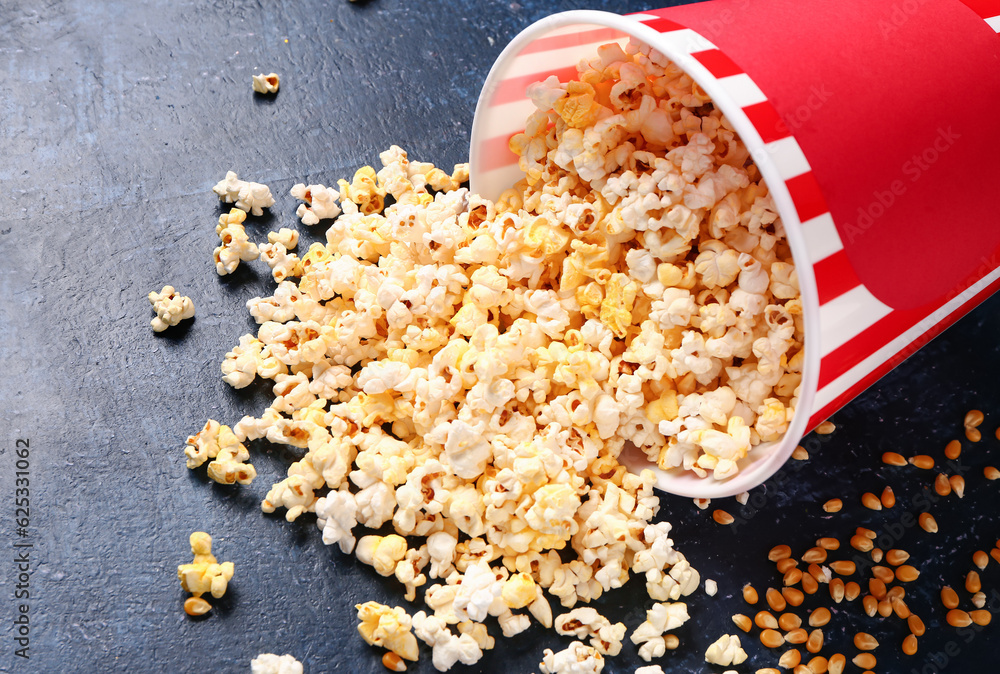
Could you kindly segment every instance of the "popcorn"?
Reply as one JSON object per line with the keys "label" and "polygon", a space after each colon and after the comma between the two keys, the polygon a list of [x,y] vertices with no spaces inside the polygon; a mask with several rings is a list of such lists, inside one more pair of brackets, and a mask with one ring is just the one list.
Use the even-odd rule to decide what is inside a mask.
{"label": "popcorn", "polygon": [[317,524],[322,532],[322,539],[325,545],[338,544],[342,552],[349,554],[353,551],[356,541],[351,531],[357,524],[356,516],[357,510],[357,504],[354,495],[343,489],[338,491],[334,491],[318,499],[315,505],[315,511],[317,515]]}
{"label": "popcorn", "polygon": [[195,314],[195,308],[190,298],[177,293],[172,286],[166,285],[158,293],[154,291],[149,293],[148,298],[157,315],[150,323],[155,332],[165,331],[167,327],[178,325],[181,320],[192,318]]}
{"label": "popcorn", "polygon": [[286,228],[281,228],[276,232],[268,232],[267,236],[268,242],[272,244],[279,243],[289,250],[297,247],[299,236],[297,231]]}
{"label": "popcorn", "polygon": [[203,532],[193,532],[190,537],[190,544],[194,558],[192,563],[178,566],[177,573],[184,590],[191,593],[195,597],[200,597],[208,591],[215,598],[221,598],[226,592],[228,585],[234,574],[234,566],[232,562],[218,563],[216,558],[211,554],[212,540],[208,534]]}
{"label": "popcorn", "polygon": [[[795,412],[804,356],[798,281],[774,202],[731,125],[686,74],[648,46],[611,44],[580,64],[578,79],[564,84],[552,77],[529,88],[536,110],[510,142],[525,176],[494,204],[460,187],[469,169],[459,164],[450,175],[394,146],[380,155],[381,168],[362,167],[335,188],[301,184],[292,189],[304,224],[329,219],[325,240],[298,257],[287,252],[292,240],[277,233],[259,248],[279,282],[273,294],[246,303],[259,328],[228,353],[222,374],[233,386],[246,386],[257,376],[273,379],[274,402],[258,417],[245,417],[232,430],[236,439],[264,438],[302,450],[285,479],[272,486],[262,508],[286,507],[288,520],[314,509],[323,538],[402,584],[407,598],[428,606],[411,620],[415,635],[432,646],[436,668],[477,661],[492,644],[484,623],[494,618],[506,637],[524,631],[532,620],[590,641],[546,656],[545,671],[600,671],[604,654],[618,653],[626,631],[585,605],[639,573],[656,603],[632,638],[647,661],[678,645],[672,630],[688,619],[683,598],[700,588],[701,576],[673,546],[667,522],[652,523],[659,507],[652,471],[633,475],[618,460],[629,442],[664,469],[678,468],[707,479],[727,480],[759,443],[779,439]],[[239,201],[245,186],[234,174],[218,187],[223,200]],[[238,233],[245,217],[235,210],[220,221],[220,232]],[[377,529],[391,522],[393,533],[357,532],[355,528]],[[553,618],[550,594],[566,611]]]}
{"label": "popcorn", "polygon": [[[304,203],[299,205],[296,211],[296,215],[306,225],[315,225],[324,219],[333,219],[341,213],[341,209],[337,202],[341,196],[338,191],[320,184],[307,186],[299,182],[291,188],[290,195]],[[285,246],[290,249],[295,246]]]}
{"label": "popcorn", "polygon": [[259,245],[258,248],[260,256],[271,270],[274,280],[279,283],[291,276],[301,276],[301,262],[297,255],[289,252],[283,243],[276,241]]}
{"label": "popcorn", "polygon": [[591,645],[601,654],[614,656],[619,654],[622,646],[621,641],[625,635],[626,629],[623,623],[612,624],[594,609],[589,607],[575,609],[557,617],[554,623],[555,630],[561,635],[573,635],[581,639],[591,637]]}
{"label": "popcorn", "polygon": [[418,656],[418,646],[416,638],[411,631],[412,621],[409,615],[399,606],[391,608],[373,601],[355,605],[358,615],[358,632],[369,645],[381,646],[407,660],[416,661]]}
{"label": "popcorn", "polygon": [[294,474],[275,484],[268,492],[261,504],[261,510],[266,513],[273,513],[278,507],[286,507],[286,520],[290,522],[305,512],[313,511],[318,500],[313,491],[318,485],[311,484],[309,479],[300,474]]}
{"label": "popcorn", "polygon": [[251,661],[251,674],[303,674],[303,665],[292,656],[287,654],[279,656],[274,654],[267,653],[259,655]]}
{"label": "popcorn", "polygon": [[249,453],[229,427],[209,418],[201,431],[195,435],[188,437],[186,441],[187,446],[184,452],[187,457],[187,468],[192,469],[199,467],[209,459],[213,459],[208,466],[208,477],[221,484],[250,484],[256,476],[256,469],[250,464],[245,463],[249,457]]}
{"label": "popcorn", "polygon": [[469,633],[464,633],[456,637],[448,628],[446,623],[435,616],[427,616],[425,612],[421,611],[414,615],[412,623],[415,635],[432,648],[432,662],[437,671],[448,671],[457,661],[469,665],[477,663],[483,656],[482,650],[474,637]]}
{"label": "popcorn", "polygon": [[249,240],[242,223],[242,218],[232,216],[239,209],[232,209],[230,216],[220,216],[220,224],[216,228],[222,244],[214,250],[214,258],[218,275],[224,275],[234,272],[241,261],[256,260],[260,254],[258,247]]}
{"label": "popcorn", "polygon": [[549,649],[545,649],[543,659],[539,666],[542,674],[598,674],[604,669],[604,658],[600,652],[576,640],[565,649],[556,653]]}
{"label": "popcorn", "polygon": [[279,76],[273,72],[267,75],[257,74],[252,76],[252,85],[253,91],[262,94],[273,94],[277,93],[280,83]]}
{"label": "popcorn", "polygon": [[268,187],[264,184],[239,180],[237,174],[232,171],[228,171],[225,178],[214,186],[213,190],[224,203],[234,203],[236,208],[251,213],[257,217],[263,214],[262,208],[267,208],[274,204],[274,200]]}
{"label": "popcorn", "polygon": [[738,636],[726,634],[710,645],[705,654],[705,661],[709,663],[723,666],[738,665],[744,662],[747,658],[747,654],[741,647],[740,641]]}
{"label": "popcorn", "polygon": [[666,632],[677,629],[689,619],[686,603],[681,602],[675,603],[655,603],[651,609],[647,610],[646,620],[637,627],[630,637],[631,642],[639,646],[639,655],[647,662],[664,655],[667,647],[666,641],[662,635]]}
{"label": "popcorn", "polygon": [[374,535],[365,536],[358,541],[356,553],[359,560],[366,564],[372,565],[379,574],[383,576],[393,575],[397,563],[405,557],[407,549],[406,539],[396,534],[391,534],[385,537]]}

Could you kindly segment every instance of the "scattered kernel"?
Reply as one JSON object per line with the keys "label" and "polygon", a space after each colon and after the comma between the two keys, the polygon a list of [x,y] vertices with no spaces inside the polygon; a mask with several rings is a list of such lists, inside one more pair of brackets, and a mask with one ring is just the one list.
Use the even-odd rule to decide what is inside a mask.
{"label": "scattered kernel", "polygon": [[927,455],[917,455],[909,459],[909,463],[920,469],[929,470],[934,468],[935,462],[933,458]]}
{"label": "scattered kernel", "polygon": [[800,606],[804,600],[804,593],[799,589],[792,587],[783,587],[781,593],[785,600],[787,605],[795,607]]}
{"label": "scattered kernel", "polygon": [[920,513],[918,521],[921,528],[930,533],[938,533],[938,525],[935,518],[929,513]]}
{"label": "scattered kernel", "polygon": [[975,571],[968,571],[965,581],[965,588],[970,594],[974,594],[978,592],[982,589],[982,586],[979,574]]}
{"label": "scattered kernel", "polygon": [[828,624],[831,618],[830,610],[825,607],[818,607],[811,612],[808,619],[809,627],[822,627]]}
{"label": "scattered kernel", "polygon": [[734,523],[734,517],[726,511],[718,509],[713,512],[713,518],[715,522],[721,525],[728,525]]}
{"label": "scattered kernel", "polygon": [[949,586],[943,586],[940,592],[940,596],[942,603],[946,608],[951,609],[957,608],[959,604],[959,598],[956,592]]}
{"label": "scattered kernel", "polygon": [[871,651],[878,647],[879,643],[872,635],[862,632],[857,632],[854,637],[853,642],[856,648],[863,651]]}
{"label": "scattered kernel", "polygon": [[917,579],[920,575],[919,571],[913,565],[905,564],[895,568],[895,576],[898,581],[903,582],[911,582]]}
{"label": "scattered kernel", "polygon": [[965,428],[975,428],[981,425],[984,420],[984,413],[977,409],[973,409],[966,413],[964,420],[964,424]]}
{"label": "scattered kernel", "polygon": [[890,549],[885,556],[886,561],[893,566],[898,566],[906,562],[910,556],[908,552],[898,549]]}
{"label": "scattered kernel", "polygon": [[401,657],[394,652],[391,651],[384,654],[382,660],[383,666],[387,669],[394,672],[403,672],[407,671],[407,666]]}
{"label": "scattered kernel", "polygon": [[902,650],[905,655],[913,655],[917,652],[918,646],[917,636],[910,634],[905,637],[902,644]]}
{"label": "scattered kernel", "polygon": [[944,452],[946,457],[951,460],[957,459],[961,454],[962,449],[961,444],[958,440],[951,440],[946,446]]}
{"label": "scattered kernel", "polygon": [[828,435],[833,433],[837,429],[834,423],[828,420],[821,422],[816,428],[814,432],[818,435]]}
{"label": "scattered kernel", "polygon": [[954,627],[966,627],[972,624],[972,618],[968,613],[960,609],[952,609],[947,613],[946,618],[948,624]]}
{"label": "scattered kernel", "polygon": [[[837,498],[833,498],[824,503],[823,506],[824,511],[831,513],[839,512],[843,508],[843,503],[841,499]],[[1000,471],[998,471],[996,476],[1000,477]],[[997,479],[995,478],[989,478],[992,479]]]}
{"label": "scattered kernel", "polygon": [[983,609],[969,611],[969,616],[975,624],[982,626],[988,625],[991,621],[991,615],[990,611]]}
{"label": "scattered kernel", "polygon": [[745,632],[749,632],[752,626],[752,622],[750,618],[743,614],[736,614],[732,616],[732,620],[739,628]]}
{"label": "scattered kernel", "polygon": [[744,600],[749,604],[753,605],[757,603],[759,599],[758,594],[754,587],[750,584],[746,584],[743,589],[742,592]]}
{"label": "scattered kernel", "polygon": [[199,616],[204,614],[211,610],[211,605],[204,599],[200,597],[190,597],[184,601],[184,609],[187,614],[193,616]]}
{"label": "scattered kernel", "polygon": [[755,614],[754,623],[758,628],[765,629],[777,629],[778,625],[777,619],[769,611],[763,610]]}
{"label": "scattered kernel", "polygon": [[1000,470],[993,466],[986,466],[983,470],[984,475],[987,480],[995,480],[1000,479]]}
{"label": "scattered kernel", "polygon": [[923,621],[915,614],[911,614],[907,620],[908,626],[912,634],[918,637],[922,636],[925,632],[925,627]]}
{"label": "scattered kernel", "polygon": [[852,659],[852,662],[857,666],[865,670],[871,670],[876,666],[877,662],[875,656],[870,653],[866,652],[865,653],[861,653]]}
{"label": "scattered kernel", "polygon": [[949,477],[949,481],[951,489],[960,499],[964,497],[966,483],[964,478],[960,475],[954,475]]}
{"label": "scattered kernel", "polygon": [[895,506],[896,501],[894,493],[891,487],[887,486],[883,491],[880,497],[881,505],[886,508],[891,508]]}
{"label": "scattered kernel", "polygon": [[970,427],[966,428],[964,432],[967,439],[973,443],[977,443],[981,441],[982,436],[981,432],[978,428]]}
{"label": "scattered kernel", "polygon": [[882,504],[879,498],[871,492],[865,492],[862,496],[861,501],[863,506],[872,510],[878,511],[882,509]]}
{"label": "scattered kernel", "polygon": [[791,551],[789,545],[778,545],[770,550],[768,556],[769,561],[776,562],[790,557]]}
{"label": "scattered kernel", "polygon": [[818,653],[822,648],[824,641],[824,635],[821,629],[817,628],[810,632],[806,644],[807,651],[814,654]]}
{"label": "scattered kernel", "polygon": [[809,454],[807,450],[799,444],[793,451],[791,457],[795,460],[803,461],[809,459]]}
{"label": "scattered kernel", "polygon": [[805,643],[808,638],[808,634],[805,629],[799,628],[786,633],[785,640],[789,643],[799,645]]}
{"label": "scattered kernel", "polygon": [[785,640],[781,634],[781,633],[773,629],[764,629],[761,633],[760,640],[763,645],[768,648],[777,648],[784,644]]}
{"label": "scattered kernel", "polygon": [[903,466],[907,465],[907,461],[901,454],[894,452],[884,452],[882,456],[882,460],[884,464],[894,466]]}

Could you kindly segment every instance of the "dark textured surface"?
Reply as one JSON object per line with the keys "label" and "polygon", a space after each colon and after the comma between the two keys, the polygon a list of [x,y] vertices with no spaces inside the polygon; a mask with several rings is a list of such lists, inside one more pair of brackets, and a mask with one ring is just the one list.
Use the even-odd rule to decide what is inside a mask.
{"label": "dark textured surface", "polygon": [[[247,230],[257,240],[280,226],[299,227],[287,189],[296,181],[333,183],[396,142],[415,158],[448,166],[465,158],[475,99],[493,59],[516,32],[547,13],[578,7],[638,11],[650,5],[633,2],[305,2],[152,2],[137,10],[128,3],[6,1],[0,7],[0,44],[5,80],[0,97],[0,251],[0,547],[31,541],[30,661],[14,657],[15,565],[0,562],[0,671],[246,672],[258,652],[292,653],[310,672],[383,672],[379,655],[356,635],[353,604],[370,598],[397,604],[401,588],[321,542],[312,518],[292,524],[260,512],[258,503],[289,462],[284,451],[257,443],[250,448],[260,476],[250,488],[223,488],[184,468],[182,441],[211,417],[230,423],[263,409],[269,399],[263,386],[236,392],[220,381],[218,366],[226,350],[254,325],[243,302],[273,287],[262,263],[244,264],[234,276],[219,279],[210,262],[218,203],[209,188],[229,170],[268,184],[279,200],[269,216],[250,219]],[[998,626],[960,632],[945,625],[936,590],[946,581],[958,589],[975,549],[990,550],[999,536],[997,484],[985,482],[980,467],[1000,460],[1000,445],[993,435],[1000,417],[1000,297],[993,298],[837,415],[834,436],[806,439],[813,459],[788,465],[785,480],[754,491],[753,508],[714,503],[741,517],[740,525],[722,529],[687,499],[664,497],[662,515],[674,522],[675,542],[704,576],[719,581],[719,595],[689,597],[692,620],[678,631],[682,647],[660,661],[667,671],[723,671],[702,663],[706,645],[733,627],[729,615],[749,611],[739,596],[744,581],[762,588],[779,582],[765,554],[776,543],[791,543],[800,553],[822,534],[847,539],[861,523],[886,532],[929,486],[935,473],[879,465],[881,451],[941,455],[970,406],[987,412],[982,444],[963,443],[968,495],[933,506],[942,530],[933,536],[913,527],[888,544],[909,550],[923,575],[908,588],[907,602],[928,624],[917,657],[899,655],[905,625],[862,615],[859,602],[835,610],[824,653],[855,654],[847,636],[861,628],[880,639],[878,672],[995,671]],[[175,565],[189,561],[187,536],[198,529],[213,533],[217,556],[237,565],[230,591],[206,619],[185,616]],[[515,640],[500,640],[475,671],[536,671],[543,648],[563,648],[569,641],[535,627]],[[154,337],[146,293],[170,282],[197,303],[196,320]],[[31,439],[31,528],[23,540],[14,534],[14,451],[16,438]],[[600,599],[601,611],[635,629],[650,603],[640,582]],[[879,514],[861,509],[859,496],[893,484],[900,505]],[[253,96],[249,85],[254,69],[281,74],[281,92],[272,100]],[[777,663],[752,637],[742,639],[751,656],[741,673]],[[628,642],[605,672],[631,672],[641,663]],[[843,513],[828,516],[819,506],[836,495],[847,502]],[[982,574],[987,594],[1000,582],[997,563]],[[413,671],[433,671],[427,648]],[[304,244],[322,235],[317,228],[303,234]]]}

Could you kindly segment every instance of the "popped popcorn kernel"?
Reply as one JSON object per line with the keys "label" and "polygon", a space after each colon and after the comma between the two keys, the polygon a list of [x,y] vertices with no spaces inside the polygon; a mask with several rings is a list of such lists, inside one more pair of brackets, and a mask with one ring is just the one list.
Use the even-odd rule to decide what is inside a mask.
{"label": "popped popcorn kernel", "polygon": [[251,661],[251,674],[303,674],[304,670],[302,664],[292,656],[287,654],[279,656],[271,653],[265,653],[259,655]]}
{"label": "popped popcorn kernel", "polygon": [[225,178],[214,186],[213,190],[224,203],[233,203],[236,208],[257,216],[263,215],[263,208],[268,208],[275,203],[268,186],[258,183],[239,180],[237,174],[232,171],[228,171]]}
{"label": "popped popcorn kernel", "polygon": [[212,459],[208,466],[208,477],[221,484],[250,484],[257,475],[254,466],[245,462],[249,459],[249,453],[246,448],[238,439],[229,426],[219,424],[216,420],[209,419],[204,427],[196,434],[187,438],[184,452],[187,459],[186,465],[190,469],[195,469],[204,464],[208,459]]}
{"label": "popped popcorn kernel", "polygon": [[280,85],[280,79],[278,75],[273,72],[269,74],[257,74],[252,76],[252,85],[253,91],[262,94],[276,94]]}
{"label": "popped popcorn kernel", "polygon": [[[298,183],[291,188],[290,193],[294,198],[304,202],[297,207],[296,214],[305,225],[317,225],[321,220],[335,218],[341,213],[341,209],[337,202],[341,196],[338,191],[321,184],[309,185]],[[286,246],[287,249],[295,246]]]}
{"label": "popped popcorn kernel", "polygon": [[226,592],[228,585],[234,574],[234,566],[232,562],[218,563],[216,558],[211,554],[212,540],[206,532],[193,532],[189,539],[194,559],[192,563],[177,566],[177,574],[184,590],[199,598],[206,593],[210,593],[216,599],[221,598]]}
{"label": "popped popcorn kernel", "polygon": [[161,332],[172,326],[178,325],[180,321],[192,318],[195,314],[195,308],[191,298],[178,294],[173,286],[165,285],[160,292],[150,292],[148,298],[157,316],[150,321],[154,332]]}
{"label": "popped popcorn kernel", "polygon": [[407,660],[416,661],[418,657],[418,647],[417,640],[411,630],[413,619],[400,607],[389,607],[373,601],[355,605],[359,619],[358,631],[366,643],[384,648]]}

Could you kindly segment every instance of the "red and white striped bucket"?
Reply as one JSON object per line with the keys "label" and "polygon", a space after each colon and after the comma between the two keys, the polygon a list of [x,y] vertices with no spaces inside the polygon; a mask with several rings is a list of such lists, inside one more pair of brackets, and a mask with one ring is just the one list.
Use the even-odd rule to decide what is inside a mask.
{"label": "red and white striped bucket", "polygon": [[[892,4],[858,0],[717,0],[625,16],[593,11],[568,11],[538,21],[516,37],[501,54],[487,79],[476,110],[470,151],[472,190],[494,199],[522,176],[507,144],[533,109],[525,87],[554,73],[563,80],[575,77],[577,61],[594,56],[599,45],[634,37],[671,58],[709,94],[746,143],[780,210],[799,275],[805,318],[806,360],[797,414],[782,441],[753,450],[736,476],[721,483],[680,472],[660,474],[659,487],[676,494],[704,497],[735,495],[761,483],[786,461],[802,436],[1000,287],[1000,0],[901,0]],[[652,467],[640,456],[635,466]]]}

